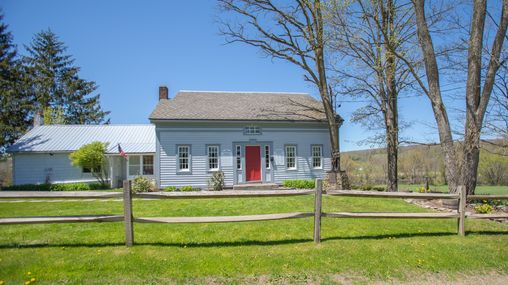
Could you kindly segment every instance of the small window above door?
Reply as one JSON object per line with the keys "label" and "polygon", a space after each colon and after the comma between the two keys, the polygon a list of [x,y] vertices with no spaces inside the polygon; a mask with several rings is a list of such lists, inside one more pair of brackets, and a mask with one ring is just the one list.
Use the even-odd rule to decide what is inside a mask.
{"label": "small window above door", "polygon": [[261,135],[261,128],[258,126],[252,126],[252,125],[244,128],[244,135]]}

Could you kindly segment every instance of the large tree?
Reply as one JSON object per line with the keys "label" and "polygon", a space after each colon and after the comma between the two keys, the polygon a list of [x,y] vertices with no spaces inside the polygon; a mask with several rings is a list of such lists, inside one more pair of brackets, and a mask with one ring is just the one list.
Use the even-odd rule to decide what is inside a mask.
{"label": "large tree", "polygon": [[[229,43],[239,42],[259,48],[267,55],[273,58],[285,60],[301,68],[305,74],[305,80],[311,83],[317,87],[326,115],[330,136],[332,156],[332,165],[336,176],[340,170],[340,155],[338,129],[341,122],[334,107],[333,96],[326,73],[324,25],[322,10],[322,2],[318,0],[297,0],[291,3],[267,0],[219,0],[220,6],[228,18],[222,22],[221,32]],[[346,175],[339,175],[340,179]]]}
{"label": "large tree", "polygon": [[13,41],[12,35],[8,30],[8,26],[3,21],[3,14],[0,14],[0,154],[4,153],[6,148],[25,132],[28,124],[28,120],[27,116],[30,105],[26,97],[21,91],[22,76],[17,58],[17,51]]}
{"label": "large tree", "polygon": [[[357,0],[344,3],[344,1],[330,1],[327,17],[331,39],[329,47],[337,59],[337,64],[332,67],[338,88],[344,95],[365,97],[369,99],[369,104],[355,111],[352,121],[361,123],[370,130],[383,130],[384,134],[376,134],[374,142],[386,145],[387,152],[387,191],[398,191],[398,173],[397,169],[399,136],[398,96],[415,81],[409,77],[408,68],[393,54],[392,49],[407,55],[414,47],[413,43],[416,36],[414,25],[414,18],[407,4],[403,1],[385,0],[381,1],[367,0]],[[410,61],[416,64],[416,58]]]}
{"label": "large tree", "polygon": [[[487,5],[486,0],[474,0],[472,6],[472,14],[468,31],[467,52],[467,73],[465,99],[465,107],[466,116],[462,154],[463,160],[459,161],[459,157],[455,149],[449,118],[443,100],[440,79],[440,71],[433,40],[426,15],[425,0],[412,0],[415,13],[418,38],[425,64],[425,78],[412,69],[412,73],[431,102],[438,128],[441,146],[444,156],[447,181],[451,192],[456,192],[459,184],[465,185],[468,193],[473,194],[476,186],[480,147],[480,136],[486,111],[495,82],[496,74],[506,59],[500,57],[506,36],[508,21],[508,0],[502,0],[495,34],[493,40],[489,41],[483,36],[488,32],[485,28],[487,14]],[[489,58],[486,66],[482,66],[482,61],[485,57]],[[398,54],[398,58],[404,58],[404,55]]]}
{"label": "large tree", "polygon": [[95,124],[107,122],[106,117],[110,112],[103,111],[100,105],[100,95],[94,94],[97,88],[95,82],[85,80],[79,77],[80,68],[74,65],[74,60],[71,56],[66,54],[66,47],[52,31],[48,30],[37,33],[34,37],[30,45],[26,47],[28,53],[23,59],[25,67],[25,72],[28,78],[26,87],[33,103],[33,109],[34,117],[38,120],[49,116],[43,113],[47,111],[63,113],[63,121],[68,124]]}

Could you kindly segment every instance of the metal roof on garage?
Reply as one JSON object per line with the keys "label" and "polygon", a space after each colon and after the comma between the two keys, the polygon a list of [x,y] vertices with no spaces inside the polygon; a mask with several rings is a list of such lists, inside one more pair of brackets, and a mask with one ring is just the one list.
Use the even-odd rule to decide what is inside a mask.
{"label": "metal roof on garage", "polygon": [[15,142],[12,146],[8,148],[8,152],[69,152],[74,151],[86,144],[96,141],[108,143],[107,153],[118,153],[118,144],[120,144],[123,150],[127,153],[155,153],[156,146],[155,131],[155,126],[148,124],[142,125],[48,125],[35,127]]}

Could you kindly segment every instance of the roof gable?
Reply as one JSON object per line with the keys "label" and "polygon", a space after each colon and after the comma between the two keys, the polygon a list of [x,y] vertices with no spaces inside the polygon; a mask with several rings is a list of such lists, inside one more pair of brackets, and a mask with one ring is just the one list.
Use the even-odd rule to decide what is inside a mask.
{"label": "roof gable", "polygon": [[325,121],[326,119],[321,102],[316,100],[307,94],[301,93],[245,92],[223,92],[201,91],[180,91],[172,100],[160,100],[156,107],[150,116],[150,120],[217,120],[242,121]]}

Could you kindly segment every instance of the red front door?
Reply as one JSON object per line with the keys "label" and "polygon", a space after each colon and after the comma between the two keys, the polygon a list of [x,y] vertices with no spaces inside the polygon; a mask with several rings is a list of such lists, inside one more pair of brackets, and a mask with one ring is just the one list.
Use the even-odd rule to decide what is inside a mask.
{"label": "red front door", "polygon": [[260,146],[246,146],[245,149],[246,177],[246,181],[261,181],[261,159]]}

